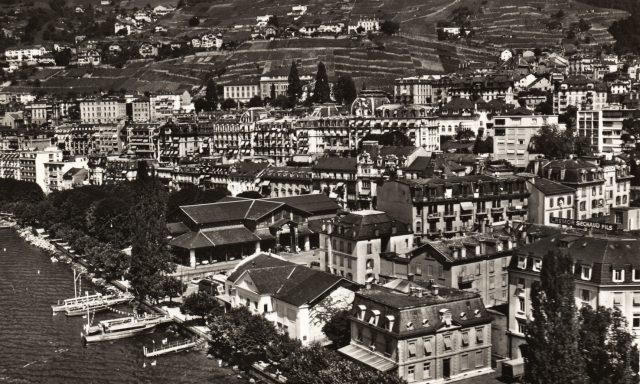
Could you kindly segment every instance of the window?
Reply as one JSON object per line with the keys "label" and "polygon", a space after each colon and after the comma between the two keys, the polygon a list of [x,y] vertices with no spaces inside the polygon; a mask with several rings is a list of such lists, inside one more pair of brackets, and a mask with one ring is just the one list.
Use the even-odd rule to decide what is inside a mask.
{"label": "window", "polygon": [[407,381],[410,382],[414,381],[415,379],[415,366],[413,365],[409,365],[407,371]]}
{"label": "window", "polygon": [[393,345],[392,340],[390,337],[386,337],[385,340],[385,355],[390,356],[393,354]]}
{"label": "window", "polygon": [[423,365],[423,379],[430,379],[431,377],[431,363],[429,362],[425,362]]}
{"label": "window", "polygon": [[464,332],[460,335],[462,335],[462,346],[468,346],[469,344],[469,337],[468,332]]}
{"label": "window", "polygon": [[489,272],[492,273],[494,272],[494,260],[491,260],[488,262],[489,266]]}
{"label": "window", "polygon": [[358,305],[359,312],[358,315],[358,319],[362,321],[364,321],[364,319],[366,311],[366,306],[364,305]]}
{"label": "window", "polygon": [[360,342],[362,342],[363,338],[363,332],[362,327],[357,327],[357,333],[356,340]]}
{"label": "window", "polygon": [[350,268],[348,269],[352,268],[352,260],[351,258],[347,258],[347,268]]}
{"label": "window", "polygon": [[462,371],[470,369],[469,368],[468,354],[463,354],[461,355],[460,356],[460,361],[461,369]]}
{"label": "window", "polygon": [[433,348],[431,339],[423,339],[423,341],[425,356],[429,356],[432,355],[433,351]]}
{"label": "window", "polygon": [[380,312],[379,310],[372,310],[372,314],[369,320],[369,324],[376,326],[378,325]]}
{"label": "window", "polygon": [[443,337],[444,345],[444,350],[447,351],[452,350],[452,342],[450,334],[449,336],[445,336]]}
{"label": "window", "polygon": [[584,280],[590,280],[591,278],[591,272],[592,270],[590,266],[582,266],[581,269],[581,278]]}
{"label": "window", "polygon": [[621,293],[614,293],[613,302],[613,306],[616,307],[622,306],[623,294]]}
{"label": "window", "polygon": [[640,328],[640,313],[634,313],[633,316],[632,323],[632,327],[635,328]]}
{"label": "window", "polygon": [[415,274],[419,276],[423,275],[422,274],[422,264],[418,262],[415,266]]}
{"label": "window", "polygon": [[475,361],[475,367],[482,367],[484,364],[484,355],[482,350],[478,350],[477,352],[476,350]]}
{"label": "window", "polygon": [[386,318],[386,328],[388,331],[392,331],[394,326],[395,318],[393,315],[387,315]]}
{"label": "window", "polygon": [[554,198],[550,198],[549,201],[549,206],[550,208],[554,207]]}
{"label": "window", "polygon": [[525,334],[526,326],[527,325],[523,322],[519,321],[517,323],[518,329],[518,333],[523,334]]}
{"label": "window", "polygon": [[523,313],[525,312],[526,304],[525,299],[526,298],[518,296],[518,312]]}
{"label": "window", "polygon": [[412,358],[416,356],[416,342],[414,341],[408,343],[408,355],[411,359]]}
{"label": "window", "polygon": [[372,244],[368,243],[370,244],[367,244],[367,254],[371,254],[372,252]]}
{"label": "window", "polygon": [[583,289],[581,293],[581,295],[582,301],[586,302],[590,302],[591,298],[590,295],[590,291],[588,290]]}
{"label": "window", "polygon": [[567,205],[571,205],[572,203],[572,198],[571,196],[567,196]]}
{"label": "window", "polygon": [[534,259],[533,262],[533,270],[539,272],[541,269],[542,260],[540,259]]}
{"label": "window", "polygon": [[477,328],[476,329],[476,343],[479,344],[483,344],[484,340],[484,335],[483,328],[481,327]]}
{"label": "window", "polygon": [[615,268],[614,270],[613,268],[613,282],[623,282],[624,280],[624,270],[619,268]]}
{"label": "window", "polygon": [[527,261],[526,257],[524,256],[519,256],[518,259],[518,268],[522,269],[526,269]]}
{"label": "window", "polygon": [[495,281],[494,276],[491,276],[489,279],[489,289],[494,289],[495,287]]}

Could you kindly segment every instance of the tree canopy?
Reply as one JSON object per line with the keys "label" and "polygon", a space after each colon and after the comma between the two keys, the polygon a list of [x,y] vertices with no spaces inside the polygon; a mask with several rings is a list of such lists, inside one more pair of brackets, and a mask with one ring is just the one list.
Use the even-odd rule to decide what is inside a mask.
{"label": "tree canopy", "polygon": [[294,106],[302,95],[303,91],[303,88],[295,61],[292,61],[288,78],[287,96],[289,100],[289,105]]}
{"label": "tree canopy", "polygon": [[357,94],[356,86],[354,80],[350,76],[346,75],[341,75],[337,80],[334,89],[334,95],[337,103],[347,105],[351,105],[356,98]]}
{"label": "tree canopy", "polygon": [[315,83],[313,95],[313,101],[317,103],[323,103],[331,101],[330,92],[330,85],[329,83],[325,65],[321,62],[319,62],[317,72],[315,79]]}

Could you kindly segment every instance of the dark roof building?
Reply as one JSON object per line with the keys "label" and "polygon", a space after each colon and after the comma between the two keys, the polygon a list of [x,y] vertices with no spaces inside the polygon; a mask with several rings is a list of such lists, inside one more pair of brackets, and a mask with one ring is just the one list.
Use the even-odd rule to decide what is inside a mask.
{"label": "dark roof building", "polygon": [[487,373],[490,369],[491,339],[491,317],[485,308],[479,295],[455,289],[395,279],[383,286],[375,285],[356,293],[351,318],[351,344],[338,350],[344,355],[380,371],[392,371],[409,382],[426,382],[431,380],[456,379]]}

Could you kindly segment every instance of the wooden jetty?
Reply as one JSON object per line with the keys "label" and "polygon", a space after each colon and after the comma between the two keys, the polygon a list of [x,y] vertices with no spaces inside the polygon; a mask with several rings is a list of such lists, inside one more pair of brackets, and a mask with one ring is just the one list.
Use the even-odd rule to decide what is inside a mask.
{"label": "wooden jetty", "polygon": [[205,341],[201,339],[187,339],[161,345],[162,346],[156,347],[155,344],[152,350],[148,349],[145,345],[143,348],[143,352],[145,357],[153,357],[162,355],[174,352],[176,353],[190,349],[202,344]]}

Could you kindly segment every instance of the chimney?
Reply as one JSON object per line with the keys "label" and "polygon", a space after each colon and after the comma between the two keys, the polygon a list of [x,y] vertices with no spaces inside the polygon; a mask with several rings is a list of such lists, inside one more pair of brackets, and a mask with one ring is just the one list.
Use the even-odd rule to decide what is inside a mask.
{"label": "chimney", "polygon": [[370,282],[367,282],[365,285],[365,289],[368,290],[370,290],[372,287]]}
{"label": "chimney", "polygon": [[416,297],[421,298],[423,297],[423,289],[419,288],[416,291]]}
{"label": "chimney", "polygon": [[414,276],[415,277],[413,273],[409,273],[407,276],[407,280],[411,282],[415,281],[414,280]]}
{"label": "chimney", "polygon": [[332,234],[333,230],[333,227],[332,222],[329,222],[326,227],[327,234]]}
{"label": "chimney", "polygon": [[439,293],[439,286],[437,284],[433,284],[435,285],[432,285],[432,291],[434,296],[437,296]]}
{"label": "chimney", "polygon": [[462,246],[464,247],[461,247],[460,252],[460,257],[462,258],[466,258],[466,247]]}

